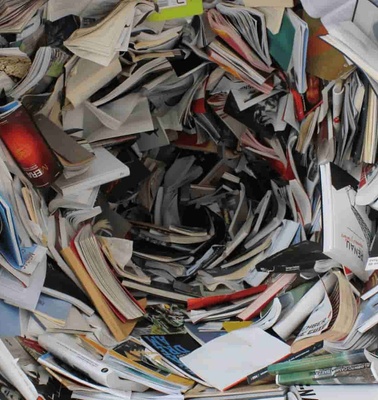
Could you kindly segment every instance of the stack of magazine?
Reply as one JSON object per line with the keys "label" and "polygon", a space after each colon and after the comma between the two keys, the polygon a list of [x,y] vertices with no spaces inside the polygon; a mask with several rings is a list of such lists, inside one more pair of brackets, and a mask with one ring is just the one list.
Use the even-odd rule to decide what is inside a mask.
{"label": "stack of magazine", "polygon": [[0,319],[0,400],[69,400],[110,400],[256,399],[293,400],[376,397],[378,378],[378,158],[378,34],[378,1],[369,0],[327,1],[259,0],[134,0],[1,0],[0,9]]}

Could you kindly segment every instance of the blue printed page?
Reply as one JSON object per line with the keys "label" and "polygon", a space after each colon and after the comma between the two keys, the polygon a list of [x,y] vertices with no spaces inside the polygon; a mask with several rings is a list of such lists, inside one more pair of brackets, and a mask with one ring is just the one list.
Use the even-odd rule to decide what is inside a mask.
{"label": "blue printed page", "polygon": [[20,246],[15,227],[13,215],[12,211],[10,207],[4,199],[0,195],[0,252],[13,267],[17,269],[23,265],[23,260],[20,248]]}

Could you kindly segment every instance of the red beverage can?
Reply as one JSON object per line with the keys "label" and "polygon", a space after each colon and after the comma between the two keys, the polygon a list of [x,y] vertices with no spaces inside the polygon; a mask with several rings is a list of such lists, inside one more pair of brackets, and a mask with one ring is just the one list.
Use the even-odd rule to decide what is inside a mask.
{"label": "red beverage can", "polygon": [[0,138],[19,167],[34,187],[39,188],[45,187],[51,185],[58,177],[62,172],[62,166],[54,153],[45,140],[36,126],[32,118],[19,101],[14,101],[0,107]]}

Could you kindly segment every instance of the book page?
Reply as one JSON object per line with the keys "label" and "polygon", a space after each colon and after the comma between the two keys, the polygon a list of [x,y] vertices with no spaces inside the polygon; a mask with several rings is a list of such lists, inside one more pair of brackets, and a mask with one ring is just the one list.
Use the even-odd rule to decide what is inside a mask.
{"label": "book page", "polygon": [[323,301],[317,306],[308,319],[297,336],[296,341],[310,337],[318,335],[328,328],[332,319],[333,313],[332,306],[331,302],[327,293],[325,293]]}
{"label": "book page", "polygon": [[316,283],[289,312],[284,318],[275,325],[273,330],[283,339],[287,339],[296,328],[300,326],[312,312],[315,308],[324,298],[325,292],[331,291],[337,279],[334,274],[330,274]]}
{"label": "book page", "polygon": [[219,390],[224,390],[228,389],[247,377],[247,375],[256,371],[285,356],[291,352],[289,346],[260,329],[253,326],[237,330],[217,338],[206,344],[188,355],[181,358],[181,361],[196,374],[210,384]]}
{"label": "book page", "polygon": [[[301,0],[302,4],[304,8],[309,15],[314,18],[325,18],[328,20],[332,20],[331,16],[338,16],[338,21],[345,20],[350,20],[352,15],[350,13],[350,9],[352,13],[357,0],[335,0],[331,1],[323,0],[319,0],[315,2],[311,0]],[[336,24],[336,21],[333,22]]]}
{"label": "book page", "polygon": [[252,7],[250,8],[257,7],[289,7],[289,8],[294,6],[294,1],[292,0],[243,0],[244,4],[248,7]]}
{"label": "book page", "polygon": [[79,16],[91,1],[92,0],[83,0],[79,1],[75,0],[49,0],[47,10],[47,18],[53,22],[59,19],[69,15],[75,15]]}

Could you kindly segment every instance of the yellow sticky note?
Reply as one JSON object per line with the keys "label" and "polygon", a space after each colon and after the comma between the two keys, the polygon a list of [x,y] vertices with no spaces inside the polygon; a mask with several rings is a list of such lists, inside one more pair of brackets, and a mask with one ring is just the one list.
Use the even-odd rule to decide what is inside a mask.
{"label": "yellow sticky note", "polygon": [[251,325],[252,323],[252,321],[225,321],[227,322],[223,322],[223,329],[227,331],[225,332],[231,332],[238,329],[245,328]]}

